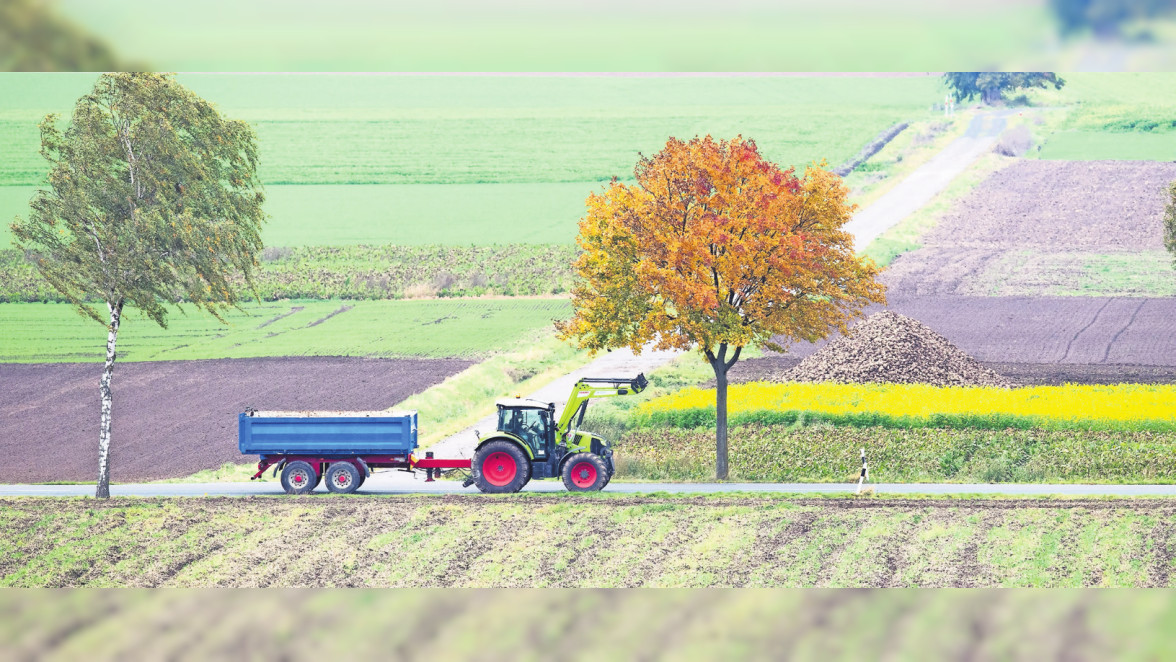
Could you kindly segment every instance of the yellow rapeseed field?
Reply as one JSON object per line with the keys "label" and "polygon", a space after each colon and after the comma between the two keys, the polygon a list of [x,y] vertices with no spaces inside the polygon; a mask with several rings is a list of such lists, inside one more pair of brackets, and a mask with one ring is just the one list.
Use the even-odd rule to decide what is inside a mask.
{"label": "yellow rapeseed field", "polygon": [[[1049,421],[1176,422],[1176,385],[1081,385],[1047,386],[1012,389],[981,387],[941,387],[913,384],[748,383],[729,387],[729,414],[776,411],[809,412],[831,415],[875,414],[894,418],[923,419],[939,416],[960,417],[1003,417],[1029,418]],[[695,409],[714,409],[716,392],[712,389],[688,388],[642,404],[638,413],[648,415]]]}

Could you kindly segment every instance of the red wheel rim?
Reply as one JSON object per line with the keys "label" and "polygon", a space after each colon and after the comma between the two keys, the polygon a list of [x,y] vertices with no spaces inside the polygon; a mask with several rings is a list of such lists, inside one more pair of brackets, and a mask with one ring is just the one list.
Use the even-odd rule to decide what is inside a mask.
{"label": "red wheel rim", "polygon": [[589,488],[593,486],[597,479],[597,470],[594,464],[589,461],[580,461],[573,465],[570,473],[573,484],[580,488]]}
{"label": "red wheel rim", "polygon": [[345,488],[350,485],[351,479],[350,474],[346,471],[337,471],[335,478],[335,482],[338,488]]}
{"label": "red wheel rim", "polygon": [[517,474],[518,468],[515,458],[506,452],[493,452],[485,459],[482,466],[483,477],[491,484],[497,486],[504,486],[513,481]]}
{"label": "red wheel rim", "polygon": [[300,487],[306,479],[302,473],[298,472],[294,472],[291,477],[291,481],[296,487]]}

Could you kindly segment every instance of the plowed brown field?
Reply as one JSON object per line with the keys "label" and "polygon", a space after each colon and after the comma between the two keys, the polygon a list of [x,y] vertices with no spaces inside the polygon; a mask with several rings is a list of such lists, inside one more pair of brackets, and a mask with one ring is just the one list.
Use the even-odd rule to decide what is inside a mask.
{"label": "plowed brown field", "polygon": [[[1176,367],[1176,298],[1007,297],[923,296],[892,299],[886,308],[918,320],[968,354],[984,362],[1037,364],[1165,366]],[[821,343],[796,343],[788,348],[788,356],[801,359],[825,345]],[[871,313],[884,308],[879,306],[866,311]],[[1070,368],[1058,368],[1063,374]]]}
{"label": "plowed brown field", "polygon": [[[244,459],[238,452],[236,435],[237,415],[247,407],[262,409],[371,410],[385,409],[472,365],[470,361],[451,359],[397,360],[319,357],[279,358],[127,363],[115,366],[111,477],[116,483],[177,477]],[[92,481],[96,479],[100,364],[0,364],[0,482]]]}
{"label": "plowed brown field", "polygon": [[[1176,163],[1107,161],[1081,162],[1022,160],[993,174],[940,219],[938,225],[919,240],[924,247],[896,258],[884,276],[892,296],[1042,294],[1063,291],[1079,291],[1094,277],[1079,266],[1093,255],[1151,255],[1163,253],[1161,221],[1169,184],[1176,179]],[[1106,281],[1097,286],[1109,294],[1137,294],[1137,283]],[[1167,268],[1150,258],[1140,262],[1140,269]],[[1058,263],[1080,265],[1074,270],[1057,269]]]}

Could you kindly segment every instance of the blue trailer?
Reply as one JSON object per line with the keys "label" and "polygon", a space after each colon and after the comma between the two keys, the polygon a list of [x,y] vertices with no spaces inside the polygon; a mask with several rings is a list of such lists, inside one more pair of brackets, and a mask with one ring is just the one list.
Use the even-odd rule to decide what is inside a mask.
{"label": "blue trailer", "polygon": [[257,473],[252,478],[258,478],[272,466],[275,474],[281,470],[281,483],[287,493],[298,494],[310,492],[325,479],[329,491],[349,494],[359,488],[374,468],[426,469],[430,481],[436,468],[469,468],[469,460],[435,460],[430,457],[418,460],[413,453],[418,445],[417,413],[413,411],[397,412],[298,412],[250,410],[239,415],[239,449],[243,454],[260,456]]}

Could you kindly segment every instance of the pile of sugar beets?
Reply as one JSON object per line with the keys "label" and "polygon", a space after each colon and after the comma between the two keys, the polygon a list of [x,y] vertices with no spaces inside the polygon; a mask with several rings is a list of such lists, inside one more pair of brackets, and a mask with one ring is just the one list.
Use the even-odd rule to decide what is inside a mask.
{"label": "pile of sugar beets", "polygon": [[920,383],[941,386],[985,386],[1008,387],[1017,385],[996,373],[952,344],[943,337],[916,320],[890,311],[884,311],[870,316],[852,329],[848,335],[839,337],[789,370],[781,377],[781,381],[857,383]]}

